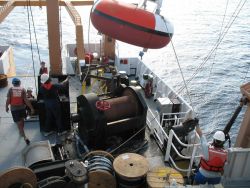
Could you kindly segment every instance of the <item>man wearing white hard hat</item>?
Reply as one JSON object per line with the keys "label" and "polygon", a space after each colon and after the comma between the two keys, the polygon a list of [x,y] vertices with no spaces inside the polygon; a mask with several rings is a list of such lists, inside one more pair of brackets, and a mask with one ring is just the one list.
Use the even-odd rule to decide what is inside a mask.
{"label": "man wearing white hard hat", "polygon": [[202,155],[200,163],[200,167],[194,178],[195,184],[206,184],[204,183],[212,184],[219,184],[221,180],[221,176],[223,172],[224,165],[227,159],[227,152],[224,148],[225,139],[225,135],[223,131],[216,131],[213,137],[213,142],[210,144],[208,143],[199,126],[200,125],[196,125],[196,130],[199,136],[200,136],[201,142]]}
{"label": "man wearing white hard hat", "polygon": [[51,120],[55,120],[57,131],[58,134],[60,135],[66,132],[63,132],[63,126],[62,120],[61,109],[60,100],[58,94],[58,90],[63,89],[66,85],[68,82],[68,78],[63,81],[63,82],[57,84],[53,84],[52,85],[51,80],[48,74],[43,74],[42,73],[40,83],[41,81],[40,93],[42,94],[44,101],[46,113],[45,127],[45,131],[44,136],[48,136],[48,135],[53,133],[50,126],[51,124]]}

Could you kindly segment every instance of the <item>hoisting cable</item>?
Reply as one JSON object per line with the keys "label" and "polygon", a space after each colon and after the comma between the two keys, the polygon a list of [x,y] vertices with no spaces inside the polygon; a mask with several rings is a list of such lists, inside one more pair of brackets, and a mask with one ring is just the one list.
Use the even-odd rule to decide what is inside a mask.
{"label": "hoisting cable", "polygon": [[184,78],[183,72],[180,65],[178,58],[176,53],[175,48],[173,44],[172,39],[170,39],[171,44],[174,52],[177,63],[182,77],[182,79],[184,83],[188,96],[188,97],[190,101],[191,107],[195,114],[195,111],[193,105],[193,104],[190,93],[187,86],[186,82]]}
{"label": "hoisting cable", "polygon": [[[247,2],[245,1],[241,6],[240,8],[241,1],[240,3],[239,1],[239,3],[231,17],[230,21],[229,22],[225,27],[223,33],[224,31],[223,35],[221,35],[220,42],[218,39],[218,42],[217,40],[218,44],[216,48],[218,47],[218,46],[221,42],[224,37],[228,31],[229,29],[232,25],[235,20],[242,9],[244,5]],[[183,90],[183,86],[181,89],[177,92],[181,92]],[[191,77],[191,79],[189,79],[188,84],[193,78],[195,77]],[[207,102],[205,101],[208,101],[208,98],[205,99],[203,101]],[[239,9],[238,11],[237,13],[237,9]],[[205,61],[203,65],[206,63]],[[234,15],[236,14],[236,16],[233,16]],[[207,59],[208,61],[209,56]],[[197,74],[199,72],[195,73]],[[234,19],[232,18],[234,17]],[[197,70],[198,70],[197,68],[196,72]],[[249,67],[248,68],[249,70]]]}
{"label": "hoisting cable", "polygon": [[[89,15],[88,29],[88,51],[90,51],[90,45],[89,47],[90,41],[90,37],[89,39],[90,31],[90,17]],[[83,78],[82,83],[85,82],[86,78],[87,79],[88,74],[90,70],[90,62],[89,60],[89,64],[86,74],[85,72],[85,77]],[[101,57],[101,54],[100,55]],[[90,56],[89,57],[90,59]],[[86,62],[85,63],[86,65]]]}
{"label": "hoisting cable", "polygon": [[[221,26],[219,34],[219,36],[216,42],[218,42],[221,37],[223,32],[222,33],[224,23],[225,21],[225,17],[227,12],[228,4],[229,0],[227,0],[227,1],[223,17]],[[214,56],[211,68],[210,67],[209,75],[207,81],[206,86],[203,87],[206,88],[207,84],[210,79],[211,74],[213,69],[213,65],[215,64],[215,60],[217,49],[216,49],[214,53]],[[204,92],[204,97],[206,94],[206,92]],[[204,98],[205,100],[205,97]]]}
{"label": "hoisting cable", "polygon": [[[227,0],[226,6],[225,9],[223,16],[223,17],[220,29],[219,36],[216,42],[217,43],[222,36],[223,32],[223,28],[225,21],[226,14],[227,12],[228,4],[229,0]],[[215,59],[217,54],[216,55],[217,51],[217,47],[214,53],[212,64],[209,72],[209,75],[205,84],[204,88],[205,88],[207,87],[207,85],[209,82],[213,69],[213,67],[215,63]],[[210,126],[211,130],[208,134],[210,134],[216,130],[218,125],[219,124],[214,121],[212,122],[212,126]],[[200,100],[203,100],[203,102],[199,102],[200,104],[204,104],[205,101],[207,97],[207,93],[208,94],[205,89],[204,90],[204,98]],[[218,120],[218,113],[215,112],[214,115],[213,120]],[[218,106],[214,109],[218,109],[219,108],[219,104],[216,105]]]}
{"label": "hoisting cable", "polygon": [[143,130],[148,126],[146,125],[144,126],[134,134],[122,143],[118,146],[109,152],[111,155],[113,153],[124,145],[126,144],[131,140]]}
{"label": "hoisting cable", "polygon": [[33,14],[31,6],[30,0],[29,1],[29,5],[32,21],[34,33],[36,44],[37,51],[39,59],[40,64],[41,62],[40,52],[39,48],[37,38],[35,26],[33,16]]}
{"label": "hoisting cable", "polygon": [[[236,12],[236,11],[238,8],[241,2],[238,5],[238,6],[235,11],[232,15],[230,21],[229,20],[230,24],[229,22],[225,27],[223,32],[224,32],[218,41],[215,45],[210,51],[206,58],[205,59],[199,66],[195,71],[192,76],[188,79],[187,84],[189,84],[192,80],[199,72],[203,67],[204,65],[209,59],[213,53],[218,47],[227,33],[230,28],[236,19],[238,15],[242,9],[245,4],[247,0],[245,0],[243,4],[241,6],[237,13]],[[180,88],[177,93],[179,93],[186,87],[184,86]],[[233,15],[236,14],[235,16]]]}
{"label": "hoisting cable", "polygon": [[38,95],[37,86],[35,76],[36,76],[35,74],[34,59],[33,49],[32,40],[31,30],[30,21],[29,9],[28,7],[30,3],[29,4],[30,0],[28,0],[27,10],[28,18],[29,33],[30,43],[31,47],[30,50],[31,48],[32,60],[33,70],[33,74],[35,81],[35,87],[36,95]]}
{"label": "hoisting cable", "polygon": [[[224,28],[225,31],[225,28],[227,28],[228,24],[230,28],[231,26],[235,20],[237,16],[243,7],[246,1],[242,4],[242,6],[240,7],[241,2],[238,5],[235,10],[234,13],[233,13],[229,22],[231,21],[231,23],[229,24],[228,22],[227,26]],[[239,9],[237,14],[232,21],[232,18],[233,16],[236,12],[237,9]],[[227,3],[226,10],[225,10],[224,18],[223,18],[223,22],[224,22],[224,18],[225,18],[226,10],[227,10],[227,6],[229,5]],[[247,71],[244,80],[245,80],[247,74],[248,73],[249,67],[248,65]],[[229,146],[231,145],[231,141],[229,136],[229,134],[228,137],[229,137],[228,140],[229,140]],[[202,101],[205,101],[205,102],[202,103],[205,104],[206,102],[209,99],[207,98]],[[214,130],[210,131],[210,133],[207,134],[210,134],[215,131],[217,128],[214,129]],[[226,32],[224,32],[224,34],[229,31],[228,30],[229,28],[226,30]],[[238,100],[232,99],[232,101],[237,101]],[[220,32],[221,33],[221,36],[220,37],[222,37],[222,34],[223,32]],[[219,38],[217,42],[219,41],[220,38]],[[231,117],[233,113],[231,114]],[[216,119],[215,117],[214,119]],[[240,10],[239,7],[240,7]],[[218,115],[218,112],[217,115]],[[227,2],[228,3],[228,1]],[[224,37],[224,36],[223,36]],[[211,97],[212,98],[212,97]],[[237,98],[238,98],[238,97]],[[206,100],[206,101],[205,100]],[[233,115],[234,116],[234,115]]]}
{"label": "hoisting cable", "polygon": [[[180,71],[183,82],[187,92],[191,107],[194,112],[195,113],[194,109],[193,104],[190,93],[187,86],[186,81],[184,78],[183,72],[181,68],[177,54],[173,43],[172,38],[169,32],[168,36],[169,35],[171,46],[172,44],[172,47],[176,60],[177,63]],[[165,25],[165,26],[167,30],[168,32],[169,30],[168,28],[166,23]],[[166,21],[164,18],[165,24],[166,22]]]}

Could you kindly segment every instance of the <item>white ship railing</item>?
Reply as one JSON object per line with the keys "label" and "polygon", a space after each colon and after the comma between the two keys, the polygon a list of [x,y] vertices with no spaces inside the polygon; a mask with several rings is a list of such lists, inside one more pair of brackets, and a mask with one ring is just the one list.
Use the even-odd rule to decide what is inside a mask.
{"label": "white ship railing", "polygon": [[[165,118],[167,119],[161,118],[163,119],[160,124],[160,122],[158,120],[157,115],[154,114],[151,109],[148,109],[147,122],[147,124],[152,133],[157,139],[158,143],[161,147],[161,149],[162,149],[166,148],[165,157],[164,161],[168,162],[172,162],[170,163],[179,171],[187,173],[188,178],[195,169],[192,168],[196,158],[198,158],[197,159],[201,157],[200,155],[196,155],[198,147],[201,145],[199,144],[186,144],[181,141],[178,137],[173,130],[169,130],[169,136],[164,129],[163,124],[161,124],[165,121],[170,121],[175,120],[176,123],[185,117],[173,118]],[[188,168],[182,168],[177,165],[174,160],[171,156],[170,153],[172,147],[175,152],[181,159],[190,160]],[[191,155],[184,155],[179,152],[173,142],[173,138],[175,138],[180,145],[186,148],[188,148],[192,150]],[[165,115],[178,116],[182,116],[186,114],[188,112],[180,112],[178,113],[165,113]],[[198,137],[197,132],[196,135]],[[167,146],[166,144],[167,141]]]}
{"label": "white ship railing", "polygon": [[167,125],[169,121],[170,122],[174,121],[174,125],[173,123],[172,126],[175,125],[179,125],[182,121],[180,120],[184,120],[186,115],[189,112],[178,112],[174,113],[162,113],[161,124],[164,127],[163,125],[166,125],[164,124],[166,121]]}

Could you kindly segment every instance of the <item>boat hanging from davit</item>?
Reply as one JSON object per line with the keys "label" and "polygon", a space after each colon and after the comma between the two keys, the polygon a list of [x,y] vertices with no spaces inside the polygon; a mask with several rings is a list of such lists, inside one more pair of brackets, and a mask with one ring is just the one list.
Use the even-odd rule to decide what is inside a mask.
{"label": "boat hanging from davit", "polygon": [[151,12],[139,7],[136,5],[113,0],[103,0],[101,1],[97,1],[93,7],[91,13],[91,19],[92,23],[98,31],[111,37],[118,40],[131,44],[145,48],[158,49],[163,47],[167,45],[170,41],[173,34],[173,25],[165,18],[159,14]]}

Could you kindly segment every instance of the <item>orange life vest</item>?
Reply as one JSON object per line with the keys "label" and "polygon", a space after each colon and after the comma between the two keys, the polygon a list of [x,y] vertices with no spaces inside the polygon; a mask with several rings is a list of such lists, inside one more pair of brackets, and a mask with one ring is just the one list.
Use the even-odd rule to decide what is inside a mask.
{"label": "orange life vest", "polygon": [[213,146],[209,146],[208,150],[209,152],[209,159],[207,160],[204,159],[204,157],[201,158],[200,165],[203,169],[210,171],[218,172],[222,172],[223,170],[224,165],[227,159],[227,151],[223,149],[216,148]]}
{"label": "orange life vest", "polygon": [[23,97],[23,93],[24,89],[21,87],[12,87],[10,91],[11,91],[10,94],[10,104],[16,106],[25,104],[24,103]]}

